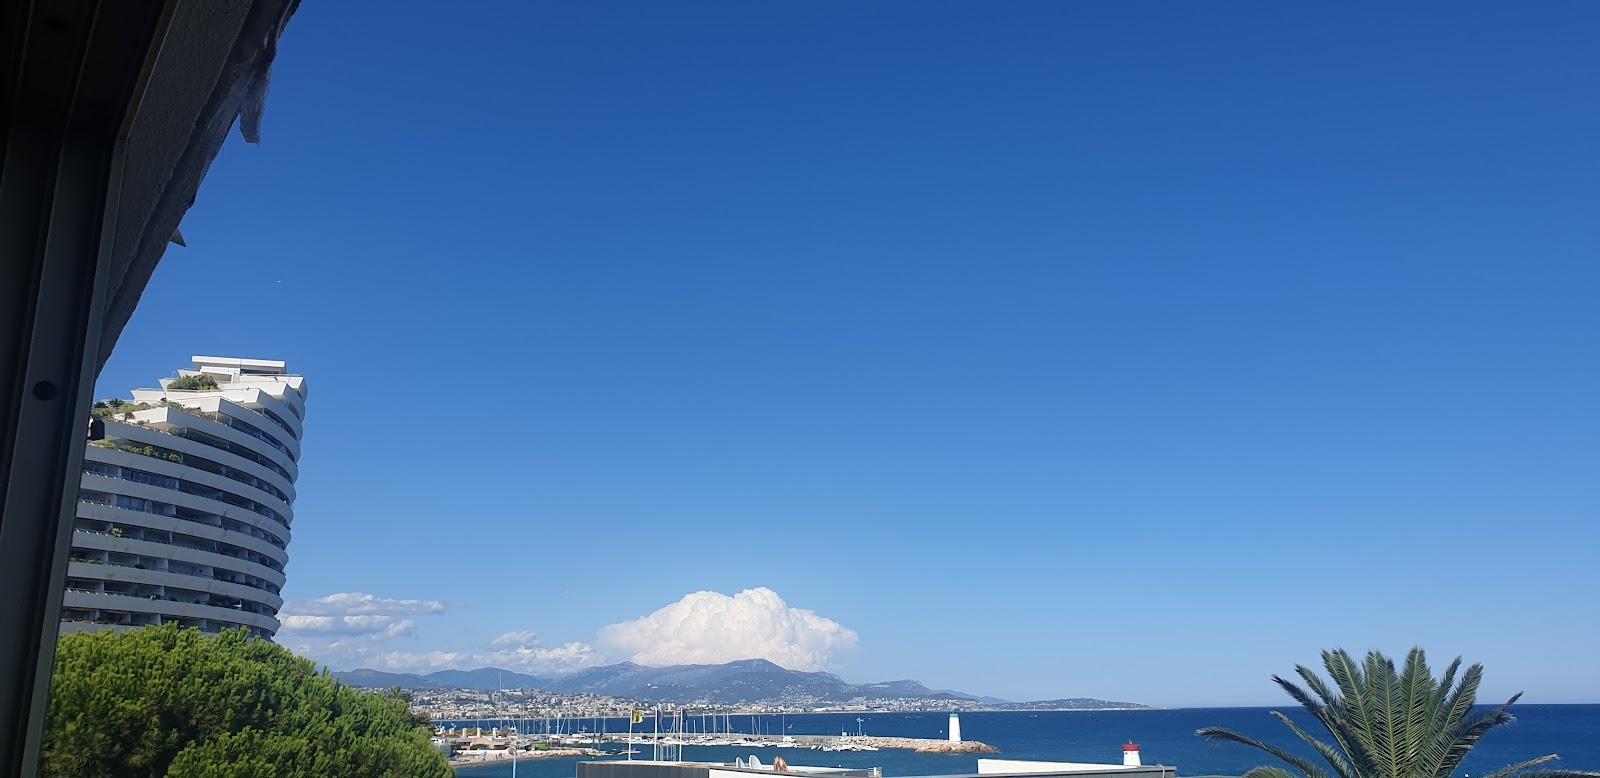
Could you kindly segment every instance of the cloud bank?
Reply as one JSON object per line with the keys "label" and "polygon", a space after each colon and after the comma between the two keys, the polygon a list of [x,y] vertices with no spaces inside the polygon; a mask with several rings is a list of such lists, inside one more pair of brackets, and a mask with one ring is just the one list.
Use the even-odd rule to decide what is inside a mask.
{"label": "cloud bank", "polygon": [[280,615],[279,640],[296,652],[339,669],[365,667],[396,672],[424,673],[444,669],[504,668],[542,676],[563,675],[622,657],[643,665],[708,664],[760,657],[796,671],[828,668],[837,654],[858,644],[857,633],[810,610],[791,607],[773,590],[761,587],[729,595],[708,591],[694,592],[646,616],[604,627],[598,634],[608,657],[588,643],[576,641],[546,646],[536,632],[525,630],[507,631],[486,644],[466,647],[451,641],[430,641],[433,650],[399,650],[390,640],[417,636],[417,618],[446,612],[446,606],[440,601],[386,598],[362,592],[337,593],[310,600],[286,603]]}
{"label": "cloud bank", "polygon": [[[541,676],[562,675],[599,663],[599,657],[589,645],[577,641],[553,647],[542,646],[536,633],[521,631],[502,635],[481,650],[383,651],[367,643],[355,641],[337,641],[320,646],[305,646],[315,657],[330,664],[352,667],[358,666],[394,672],[426,673],[444,669],[474,669],[484,667],[498,667]],[[300,653],[301,646],[293,649]]]}
{"label": "cloud bank", "polygon": [[564,674],[599,663],[600,658],[589,645],[578,641],[550,647],[543,646],[537,633],[524,630],[505,633],[478,649],[414,651],[386,650],[385,641],[416,635],[416,616],[442,614],[448,609],[441,601],[386,598],[363,592],[344,592],[303,601],[286,602],[279,615],[279,639],[297,653],[335,667],[350,668],[361,666],[397,672],[428,672],[441,669],[495,666],[539,675]]}
{"label": "cloud bank", "polygon": [[707,591],[695,592],[644,617],[608,626],[599,631],[601,642],[629,655],[630,660],[643,665],[711,664],[759,657],[793,670],[816,670],[826,668],[837,652],[854,647],[860,640],[855,632],[810,610],[791,607],[773,590],[763,587],[744,590],[733,596]]}
{"label": "cloud bank", "polygon": [[384,598],[361,592],[346,592],[332,594],[311,600],[288,602],[281,609],[283,613],[310,615],[331,616],[415,614],[426,614],[439,613],[445,610],[444,604],[440,601]]}
{"label": "cloud bank", "polygon": [[331,594],[314,600],[286,602],[278,615],[281,625],[280,634],[291,635],[301,634],[327,636],[366,637],[380,639],[409,635],[414,632],[415,622],[409,615],[441,613],[445,608],[442,602],[434,601],[382,598],[368,593],[346,592]]}

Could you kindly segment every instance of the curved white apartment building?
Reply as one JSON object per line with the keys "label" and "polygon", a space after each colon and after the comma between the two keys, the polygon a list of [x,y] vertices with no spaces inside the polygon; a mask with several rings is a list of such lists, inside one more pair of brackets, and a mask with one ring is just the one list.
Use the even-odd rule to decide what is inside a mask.
{"label": "curved white apartment building", "polygon": [[132,402],[110,400],[96,403],[84,463],[63,608],[61,632],[178,623],[211,632],[243,626],[266,638],[276,634],[289,539],[306,400],[305,379],[287,373],[282,361],[195,356],[193,369],[179,370],[179,378],[162,379],[160,389],[135,389]]}

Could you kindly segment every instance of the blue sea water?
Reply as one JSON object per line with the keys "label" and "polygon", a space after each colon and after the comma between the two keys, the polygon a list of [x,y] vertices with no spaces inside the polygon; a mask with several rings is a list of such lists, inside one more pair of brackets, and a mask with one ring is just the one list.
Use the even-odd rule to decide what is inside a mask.
{"label": "blue sea water", "polygon": [[[1120,763],[1122,743],[1139,742],[1145,764],[1175,765],[1181,775],[1236,775],[1271,760],[1243,746],[1203,742],[1193,732],[1203,726],[1228,726],[1263,740],[1314,756],[1263,708],[1194,708],[1138,711],[1026,712],[963,713],[961,719],[964,739],[983,741],[1000,749],[999,758]],[[1551,753],[1563,756],[1557,766],[1573,769],[1600,770],[1600,705],[1517,705],[1515,723],[1492,731],[1470,755],[1457,776],[1479,775],[1520,760]],[[725,762],[754,753],[766,764],[777,754],[796,765],[863,767],[881,767],[885,776],[970,774],[976,772],[976,755],[921,755],[905,751],[831,752],[774,748],[689,747],[683,749],[684,760]],[[868,735],[943,738],[947,719],[945,714],[860,713],[862,730]],[[857,713],[757,717],[756,731],[777,734],[783,726],[791,734],[836,734],[845,729],[855,733]],[[517,778],[573,778],[577,759],[520,761]],[[461,778],[506,778],[512,774],[509,763],[461,768]],[[1313,732],[1317,726],[1305,712],[1278,707]],[[735,729],[751,730],[749,716],[734,718]],[[614,720],[606,725],[608,732],[626,728],[626,721]],[[649,746],[637,746],[644,751],[635,758],[650,758]]]}

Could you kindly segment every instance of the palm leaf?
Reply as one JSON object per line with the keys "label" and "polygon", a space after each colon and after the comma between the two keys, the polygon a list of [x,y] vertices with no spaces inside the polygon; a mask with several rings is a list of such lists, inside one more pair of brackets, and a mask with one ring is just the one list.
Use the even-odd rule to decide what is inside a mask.
{"label": "palm leaf", "polygon": [[[1462,660],[1456,657],[1436,681],[1421,648],[1413,648],[1407,655],[1402,669],[1380,652],[1370,651],[1359,662],[1342,648],[1321,652],[1328,679],[1304,666],[1295,666],[1303,686],[1278,675],[1271,679],[1326,729],[1332,742],[1313,735],[1280,711],[1270,713],[1331,766],[1332,774],[1311,759],[1225,728],[1207,727],[1195,733],[1206,740],[1243,744],[1276,758],[1288,768],[1263,766],[1246,773],[1247,778],[1294,778],[1294,770],[1309,778],[1450,778],[1467,755],[1490,729],[1516,720],[1509,711],[1521,694],[1488,712],[1475,713],[1476,696],[1483,677],[1483,667],[1475,663],[1461,672]],[[1488,774],[1482,778],[1600,778],[1600,772],[1539,769],[1557,758],[1552,755],[1520,762]]]}
{"label": "palm leaf", "polygon": [[[1303,689],[1286,679],[1275,675],[1272,679],[1293,698],[1314,715],[1334,739],[1339,748],[1348,754],[1351,750],[1343,725],[1337,718],[1331,704],[1321,704]],[[1313,675],[1317,682],[1315,686],[1320,686],[1324,701],[1330,698],[1324,694],[1327,686],[1321,684],[1321,680]],[[1348,776],[1349,764],[1345,763],[1345,770],[1340,771],[1342,776]],[[1296,668],[1304,675],[1311,672],[1303,667]],[[1302,739],[1311,738],[1309,734],[1301,734]],[[1293,728],[1293,724],[1284,720]]]}
{"label": "palm leaf", "polygon": [[1409,653],[1400,678],[1404,696],[1404,719],[1402,731],[1404,742],[1402,757],[1408,768],[1414,765],[1431,740],[1429,727],[1430,721],[1430,703],[1434,696],[1434,680],[1421,647],[1414,647]]}
{"label": "palm leaf", "polygon": [[1271,711],[1271,715],[1279,720],[1295,734],[1319,753],[1333,768],[1340,778],[1357,778],[1356,774],[1352,771],[1347,760],[1343,757],[1338,749],[1314,737],[1295,724],[1289,717],[1277,711]]}
{"label": "palm leaf", "polygon": [[1320,718],[1324,705],[1294,683],[1275,674],[1271,679],[1281,688],[1307,710]]}
{"label": "palm leaf", "polygon": [[1554,769],[1556,770],[1536,770],[1518,773],[1516,778],[1600,778],[1600,772],[1592,771]]}
{"label": "palm leaf", "polygon": [[1342,698],[1328,687],[1325,681],[1312,670],[1302,665],[1296,665],[1296,671],[1308,686],[1325,704],[1319,717],[1343,750],[1358,774],[1368,775],[1376,771],[1373,759],[1358,733],[1354,731],[1344,714],[1345,707]]}
{"label": "palm leaf", "polygon": [[1359,746],[1376,772],[1377,763],[1381,759],[1373,726],[1373,719],[1370,702],[1367,698],[1362,672],[1348,652],[1339,650],[1322,652],[1325,667],[1341,694],[1341,711],[1351,737]]}
{"label": "palm leaf", "polygon": [[1453,771],[1454,765],[1447,766],[1460,724],[1475,703],[1477,689],[1482,679],[1483,669],[1482,664],[1474,664],[1468,668],[1458,684],[1445,696],[1440,707],[1441,716],[1434,728],[1433,742],[1429,745],[1421,762],[1418,766],[1418,775],[1445,778]]}
{"label": "palm leaf", "polygon": [[1524,771],[1537,766],[1558,760],[1559,756],[1554,753],[1506,766],[1482,776],[1481,778],[1505,778],[1510,775]]}
{"label": "palm leaf", "polygon": [[1438,766],[1437,778],[1445,778],[1461,766],[1461,760],[1467,758],[1467,753],[1483,739],[1483,733],[1490,732],[1491,729],[1518,719],[1509,712],[1510,705],[1523,693],[1519,692],[1497,708],[1485,714],[1479,714],[1456,725],[1456,730],[1441,734],[1450,737],[1450,745],[1445,750],[1445,759]]}
{"label": "palm leaf", "polygon": [[1325,681],[1312,670],[1304,665],[1296,665],[1296,672],[1306,683],[1308,687],[1319,697],[1326,706],[1336,707],[1340,701],[1340,697],[1329,689]]}
{"label": "palm leaf", "polygon": [[1400,710],[1400,681],[1392,661],[1378,652],[1370,650],[1364,661],[1369,708],[1372,713],[1374,729],[1377,736],[1377,756],[1380,763],[1381,773],[1389,778],[1405,778],[1401,756],[1399,725],[1403,716]]}
{"label": "palm leaf", "polygon": [[[1445,703],[1452,692],[1456,675],[1461,663],[1461,657],[1456,657],[1446,668],[1438,683],[1433,686],[1432,696],[1428,703],[1427,730],[1430,734],[1435,733],[1443,726],[1443,719],[1446,714]],[[1426,760],[1431,743],[1423,743],[1421,747],[1421,755]]]}
{"label": "palm leaf", "polygon": [[1259,766],[1246,771],[1241,778],[1296,778],[1291,773],[1281,768],[1266,766]]}
{"label": "palm leaf", "polygon": [[1226,728],[1214,727],[1205,727],[1196,731],[1196,735],[1211,742],[1230,742],[1252,747],[1267,753],[1297,769],[1309,778],[1328,778],[1327,773],[1308,760],[1297,755]]}
{"label": "palm leaf", "polygon": [[1496,726],[1512,723],[1516,718],[1509,713],[1509,708],[1521,695],[1520,691],[1499,708],[1463,722],[1455,733],[1447,751],[1446,757],[1435,775],[1439,778],[1445,778],[1450,775],[1486,732]]}
{"label": "palm leaf", "polygon": [[1452,691],[1457,671],[1459,670],[1462,661],[1459,655],[1448,665],[1435,688],[1435,698],[1433,705],[1435,714],[1441,713],[1444,701]]}

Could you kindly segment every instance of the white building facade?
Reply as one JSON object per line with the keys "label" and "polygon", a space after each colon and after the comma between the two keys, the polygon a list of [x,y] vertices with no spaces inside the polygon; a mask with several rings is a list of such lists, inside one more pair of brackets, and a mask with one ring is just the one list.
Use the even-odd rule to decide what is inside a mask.
{"label": "white building facade", "polygon": [[85,457],[62,615],[61,632],[142,627],[173,622],[211,632],[241,627],[268,639],[276,633],[287,556],[307,394],[304,377],[288,374],[282,361],[196,356],[193,368],[161,381],[161,389],[134,389],[132,402],[109,400],[96,403]]}

